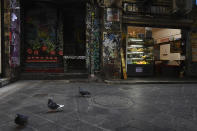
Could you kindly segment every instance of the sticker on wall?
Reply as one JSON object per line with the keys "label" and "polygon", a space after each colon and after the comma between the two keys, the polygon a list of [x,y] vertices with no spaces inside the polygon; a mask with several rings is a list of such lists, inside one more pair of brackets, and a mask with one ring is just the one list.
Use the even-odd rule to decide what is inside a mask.
{"label": "sticker on wall", "polygon": [[119,16],[120,16],[119,10],[114,8],[107,8],[107,21],[110,22],[119,22],[120,20]]}

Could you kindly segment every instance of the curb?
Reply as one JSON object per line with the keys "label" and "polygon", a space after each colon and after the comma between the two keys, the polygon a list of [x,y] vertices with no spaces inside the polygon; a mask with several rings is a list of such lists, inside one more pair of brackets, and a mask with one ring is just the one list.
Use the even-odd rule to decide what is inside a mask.
{"label": "curb", "polygon": [[10,82],[11,84],[11,80],[8,78],[2,78],[4,79],[0,79],[0,88],[2,88],[4,86],[8,85]]}
{"label": "curb", "polygon": [[197,81],[127,81],[121,80],[123,81],[119,80],[116,81],[112,80],[104,80],[105,83],[110,84],[197,84]]}

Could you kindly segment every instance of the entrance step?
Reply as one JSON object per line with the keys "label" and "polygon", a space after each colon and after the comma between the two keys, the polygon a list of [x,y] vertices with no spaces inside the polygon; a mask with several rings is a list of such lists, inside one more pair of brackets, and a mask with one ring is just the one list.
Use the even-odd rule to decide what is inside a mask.
{"label": "entrance step", "polygon": [[21,73],[20,76],[20,80],[62,80],[77,79],[88,79],[88,73]]}

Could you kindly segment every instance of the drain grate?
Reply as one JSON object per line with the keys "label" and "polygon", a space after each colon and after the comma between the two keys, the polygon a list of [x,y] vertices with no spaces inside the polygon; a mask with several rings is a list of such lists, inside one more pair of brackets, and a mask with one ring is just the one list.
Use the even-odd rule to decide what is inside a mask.
{"label": "drain grate", "polygon": [[128,108],[134,104],[133,101],[128,98],[123,97],[119,96],[114,96],[105,95],[101,96],[96,96],[92,98],[91,103],[96,106],[99,106],[107,108],[112,108],[121,109]]}

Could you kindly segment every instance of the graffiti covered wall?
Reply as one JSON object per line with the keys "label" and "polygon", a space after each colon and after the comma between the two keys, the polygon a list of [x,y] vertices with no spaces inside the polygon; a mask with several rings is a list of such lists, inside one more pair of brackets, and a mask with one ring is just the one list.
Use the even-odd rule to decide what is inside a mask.
{"label": "graffiti covered wall", "polygon": [[105,8],[104,11],[104,22],[103,27],[104,25],[103,40],[103,52],[102,50],[103,58],[103,71],[106,77],[108,78],[112,78],[116,79],[120,78],[121,74],[121,60],[120,56],[121,38],[121,31],[120,33],[121,28],[120,17],[120,13],[119,9],[113,8]]}
{"label": "graffiti covered wall", "polygon": [[10,64],[12,68],[20,66],[20,10],[19,1],[13,0],[10,1],[11,13],[11,19],[10,23],[11,21],[10,30]]}
{"label": "graffiti covered wall", "polygon": [[93,74],[96,72],[100,71],[100,29],[99,12],[99,8],[91,5],[88,3],[87,2],[86,9],[86,57],[87,55],[86,64],[88,69],[90,69],[90,73]]}

